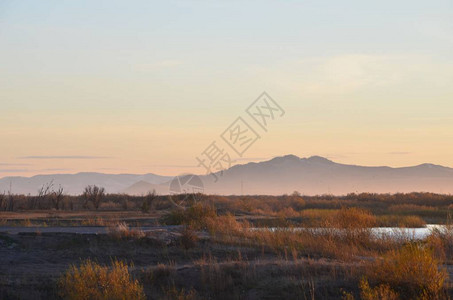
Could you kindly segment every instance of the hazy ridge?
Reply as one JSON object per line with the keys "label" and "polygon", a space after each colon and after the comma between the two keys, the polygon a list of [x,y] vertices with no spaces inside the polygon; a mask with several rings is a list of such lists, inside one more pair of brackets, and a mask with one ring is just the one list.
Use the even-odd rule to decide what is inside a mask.
{"label": "hazy ridge", "polygon": [[[369,167],[353,165],[340,164],[319,156],[314,156],[307,158],[300,158],[294,155],[286,155],[262,162],[237,165],[216,174],[219,181],[215,182],[213,174],[200,176],[204,185],[204,192],[211,194],[279,194],[290,193],[296,190],[303,194],[311,195],[316,194],[345,194],[353,192],[374,192],[378,193],[419,192],[453,193],[453,169],[433,164],[424,164],[410,167],[394,168],[384,166],[380,167]],[[38,175],[31,177],[5,177],[0,180],[0,192],[7,191],[11,188],[12,193],[21,194],[35,194],[42,185],[52,181],[55,186],[61,185],[68,194],[80,194],[85,186],[94,184],[105,187],[108,193],[144,194],[155,189],[158,194],[167,194],[172,177],[153,174],[114,174],[92,173]]]}

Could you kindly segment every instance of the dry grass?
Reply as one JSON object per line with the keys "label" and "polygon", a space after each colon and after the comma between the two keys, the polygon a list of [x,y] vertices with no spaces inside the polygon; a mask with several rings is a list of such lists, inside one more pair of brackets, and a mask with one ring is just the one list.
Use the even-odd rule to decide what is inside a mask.
{"label": "dry grass", "polygon": [[432,249],[435,255],[439,260],[450,263],[453,259],[453,225],[447,225],[441,229],[437,229],[433,230],[431,234],[427,237],[426,242],[428,246]]}
{"label": "dry grass", "polygon": [[372,264],[368,275],[370,280],[380,285],[385,284],[395,291],[404,299],[442,299],[445,291],[445,284],[448,277],[446,270],[439,267],[439,260],[436,259],[431,249],[415,244],[408,244],[400,249],[391,251],[382,257],[384,258]]}
{"label": "dry grass", "polygon": [[157,286],[163,286],[167,285],[167,286],[173,283],[175,275],[176,275],[176,263],[172,262],[168,264],[163,264],[159,263],[152,271],[145,272],[145,276],[144,282],[147,284]]}
{"label": "dry grass", "polygon": [[108,234],[113,237],[119,239],[127,238],[131,238],[138,239],[143,238],[146,236],[144,232],[138,229],[130,229],[126,223],[122,222],[114,225],[109,226],[108,229]]}
{"label": "dry grass", "polygon": [[418,216],[407,216],[387,215],[383,215],[385,216],[381,216],[377,217],[377,225],[380,227],[392,227],[413,228],[421,228],[426,226],[426,222],[420,217]]}
{"label": "dry grass", "polygon": [[91,218],[86,218],[82,220],[81,219],[80,225],[85,226],[107,226],[109,223],[101,217],[93,217]]}
{"label": "dry grass", "polygon": [[199,204],[184,211],[178,219],[187,224],[194,224],[198,228],[206,228],[213,238],[225,244],[264,248],[281,256],[293,256],[297,257],[303,255],[351,260],[358,256],[373,256],[396,247],[397,242],[390,239],[377,239],[372,236],[370,227],[375,224],[376,218],[368,211],[356,208],[344,208],[330,214],[330,218],[324,222],[324,227],[313,229],[298,230],[293,228],[261,229],[251,229],[249,222],[238,222],[234,216],[230,214],[219,216],[208,207]]}
{"label": "dry grass", "polygon": [[[421,194],[407,195],[379,195],[367,194],[342,197],[326,196],[303,198],[297,195],[273,197],[269,196],[229,197],[206,196],[208,201],[196,203],[187,209],[170,211],[160,221],[165,224],[184,225],[180,238],[173,227],[171,242],[154,247],[147,240],[133,240],[146,237],[142,231],[129,228],[122,220],[136,220],[139,215],[124,217],[119,216],[104,217],[102,209],[106,202],[99,206],[100,212],[89,217],[84,224],[108,226],[109,235],[118,240],[106,239],[110,244],[132,252],[125,254],[126,250],[118,255],[131,255],[135,262],[143,264],[143,283],[149,297],[160,299],[194,299],[198,298],[225,299],[254,297],[254,293],[266,294],[292,297],[324,299],[323,296],[338,297],[342,287],[353,293],[344,295],[350,299],[354,295],[364,299],[442,299],[446,291],[446,271],[439,267],[442,262],[451,262],[453,258],[453,227],[433,232],[427,239],[413,246],[407,237],[399,239],[393,236],[378,238],[371,233],[374,226],[422,227],[426,223],[418,213],[431,216],[439,213],[453,201],[452,197]],[[71,280],[83,289],[94,290],[88,283],[82,284],[80,279],[75,280],[76,269],[80,273],[90,270],[92,278],[109,276],[110,268],[87,263],[85,267],[71,267],[72,277],[65,273],[67,286]],[[272,220],[277,228],[255,228],[254,223],[260,220]],[[64,296],[71,299],[70,289],[62,289]],[[102,296],[86,296],[82,293],[81,298],[103,299]],[[107,293],[101,284],[94,293]],[[140,244],[150,247],[137,251],[135,247]],[[201,231],[203,237],[209,234],[209,239],[198,240]],[[140,205],[128,205],[128,209],[139,209]],[[157,263],[170,260],[176,261],[166,265]],[[338,272],[340,266],[348,266],[346,271]],[[121,205],[123,198],[115,199],[115,204]],[[433,206],[422,204],[433,199]],[[138,255],[148,254],[146,259]],[[302,261],[308,262],[302,268]],[[367,276],[359,282],[362,275]]]}
{"label": "dry grass", "polygon": [[119,261],[112,261],[112,267],[102,266],[90,260],[86,260],[78,267],[74,265],[70,267],[64,275],[59,279],[60,292],[60,296],[65,299],[91,299],[95,300],[108,299],[120,300],[129,299],[145,299],[145,296],[142,285],[136,280],[132,279],[126,264]]}
{"label": "dry grass", "polygon": [[200,203],[196,203],[186,209],[177,209],[173,210],[161,218],[161,223],[168,225],[185,225],[189,226],[194,229],[206,229],[208,220],[217,217],[216,209],[213,206]]}
{"label": "dry grass", "polygon": [[165,300],[194,300],[199,299],[197,292],[193,289],[186,290],[182,288],[183,289],[178,289],[176,286],[172,285],[172,286],[164,290],[164,294],[162,298],[160,299]]}
{"label": "dry grass", "polygon": [[426,211],[435,211],[436,209],[435,207],[426,205],[408,204],[396,204],[398,205],[393,205],[389,206],[388,210],[391,212],[401,212],[405,213],[409,212]]}
{"label": "dry grass", "polygon": [[386,284],[381,284],[373,288],[371,288],[367,280],[363,278],[360,282],[359,286],[360,290],[360,296],[362,300],[396,300],[400,299],[400,297],[398,293],[391,289],[390,285]]}
{"label": "dry grass", "polygon": [[195,232],[190,228],[189,227],[185,227],[182,232],[181,236],[180,236],[179,240],[181,247],[187,250],[193,248],[197,246],[199,239],[199,238]]}

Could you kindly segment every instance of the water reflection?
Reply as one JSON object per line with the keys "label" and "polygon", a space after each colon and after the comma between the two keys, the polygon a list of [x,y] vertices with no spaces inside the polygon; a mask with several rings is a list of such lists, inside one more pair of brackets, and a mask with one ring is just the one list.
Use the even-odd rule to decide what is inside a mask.
{"label": "water reflection", "polygon": [[[377,238],[397,238],[415,240],[421,240],[425,238],[431,234],[433,230],[438,230],[442,231],[446,229],[446,225],[429,224],[422,228],[413,228],[391,227],[378,227],[370,228],[372,234]],[[262,231],[266,230],[273,231],[304,231],[316,234],[329,233],[336,233],[341,234],[345,229],[325,228],[311,228],[297,227],[293,228],[273,227],[270,228],[251,228],[251,230],[256,231]]]}

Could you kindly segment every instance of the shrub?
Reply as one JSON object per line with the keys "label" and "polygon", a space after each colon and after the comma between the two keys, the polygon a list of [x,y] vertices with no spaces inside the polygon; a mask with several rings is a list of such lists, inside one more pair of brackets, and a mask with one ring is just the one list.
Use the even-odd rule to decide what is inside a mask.
{"label": "shrub", "polygon": [[187,250],[191,248],[194,248],[197,244],[199,239],[196,233],[191,229],[187,227],[185,227],[179,240],[182,247]]}
{"label": "shrub", "polygon": [[223,216],[219,216],[216,218],[210,218],[207,222],[207,228],[211,234],[239,234],[243,233],[248,226],[248,224],[244,223],[239,223],[233,215],[229,214]]}
{"label": "shrub", "polygon": [[443,228],[437,228],[433,230],[426,240],[427,244],[433,251],[433,252],[438,259],[443,260],[451,261],[453,258],[453,226],[447,225]]}
{"label": "shrub", "polygon": [[425,227],[426,223],[421,217],[417,216],[406,216],[390,215],[387,215],[383,216],[379,216],[377,220],[377,225],[381,227],[399,227],[414,228],[418,228]]}
{"label": "shrub", "polygon": [[360,282],[359,286],[360,290],[360,295],[362,300],[399,300],[399,294],[392,290],[388,284],[382,284],[377,286],[373,288],[370,287],[368,282],[366,279],[362,279]]}
{"label": "shrub", "polygon": [[168,225],[187,225],[194,229],[205,229],[209,220],[218,217],[214,207],[208,205],[204,205],[200,203],[196,203],[186,209],[177,209],[172,211],[161,219],[161,222]]}
{"label": "shrub", "polygon": [[193,300],[198,299],[198,296],[195,290],[193,289],[187,291],[183,289],[179,289],[174,285],[173,285],[167,289],[164,289],[164,294],[163,300]]}
{"label": "shrub", "polygon": [[146,200],[148,199],[145,199],[142,204],[141,207],[142,214],[143,213],[149,213],[150,209],[150,206],[148,201]]}
{"label": "shrub", "polygon": [[156,268],[153,269],[155,270],[145,272],[145,284],[147,284],[161,287],[164,286],[169,285],[174,282],[176,274],[176,266],[174,262],[171,262],[171,263],[167,265],[159,263],[157,264]]}
{"label": "shrub", "polygon": [[370,271],[370,279],[380,284],[388,284],[393,290],[398,291],[400,295],[406,299],[422,297],[432,299],[439,299],[443,289],[447,274],[445,269],[439,269],[438,261],[435,259],[431,249],[415,244],[409,244],[398,250],[394,250],[385,255],[383,259],[375,263]]}
{"label": "shrub", "polygon": [[85,200],[83,206],[85,209],[88,208],[88,203],[90,200],[93,204],[94,208],[98,209],[101,203],[105,196],[105,190],[103,187],[99,187],[95,185],[88,185],[83,192],[83,195],[82,195]]}
{"label": "shrub", "polygon": [[136,280],[132,279],[126,264],[119,261],[113,261],[112,267],[102,266],[90,260],[86,260],[78,267],[73,264],[59,280],[60,292],[60,296],[65,299],[94,299],[92,300],[109,299],[119,300],[128,299],[145,299],[145,296],[142,285]]}
{"label": "shrub", "polygon": [[175,209],[166,214],[160,219],[160,223],[164,224],[165,225],[180,225],[184,224],[185,220],[185,210],[183,209],[177,208],[179,209]]}
{"label": "shrub", "polygon": [[112,226],[109,226],[107,230],[109,235],[115,238],[121,239],[122,238],[137,238],[137,239],[145,237],[145,233],[143,231],[136,229],[130,229],[126,223],[122,222],[116,224]]}
{"label": "shrub", "polygon": [[346,229],[354,229],[367,228],[372,227],[376,225],[376,217],[366,210],[354,207],[349,208],[343,208],[339,210],[336,214],[333,219],[333,226]]}
{"label": "shrub", "polygon": [[388,210],[392,212],[399,212],[403,213],[412,212],[434,211],[436,210],[436,208],[431,206],[422,205],[410,204],[409,204],[400,204],[396,205],[393,205],[389,206]]}
{"label": "shrub", "polygon": [[101,203],[105,196],[105,190],[103,187],[99,187],[95,185],[92,186],[90,185],[85,188],[83,193],[83,197],[85,200],[83,207],[86,209],[88,208],[88,202],[91,201],[96,210],[98,209]]}

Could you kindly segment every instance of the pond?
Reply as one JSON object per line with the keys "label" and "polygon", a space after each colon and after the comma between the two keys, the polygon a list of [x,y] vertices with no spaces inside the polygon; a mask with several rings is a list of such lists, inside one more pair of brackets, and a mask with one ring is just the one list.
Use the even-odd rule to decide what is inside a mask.
{"label": "pond", "polygon": [[[388,237],[408,239],[415,240],[420,240],[425,238],[430,235],[432,231],[436,229],[442,231],[446,229],[446,225],[429,224],[425,226],[427,227],[417,228],[388,227],[377,227],[371,228],[371,231],[374,236],[378,238]],[[339,234],[344,231],[344,229],[322,228],[312,228],[298,227],[292,228],[273,227],[269,228],[251,228],[251,230],[261,231],[265,230],[274,231],[284,230],[297,231],[305,231],[315,233],[336,232]]]}

